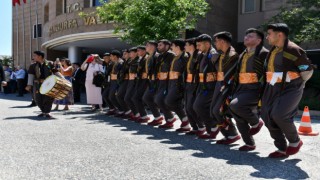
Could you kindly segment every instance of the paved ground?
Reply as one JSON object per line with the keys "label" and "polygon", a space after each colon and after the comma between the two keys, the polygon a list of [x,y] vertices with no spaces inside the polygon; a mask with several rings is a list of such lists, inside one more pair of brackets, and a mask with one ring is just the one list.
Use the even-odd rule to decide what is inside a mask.
{"label": "paved ground", "polygon": [[[39,112],[38,108],[25,108],[29,104],[30,97],[17,98],[13,95],[6,95],[0,94],[1,113],[0,132],[0,179],[141,179],[254,179],[258,178],[273,179],[320,179],[320,152],[319,148],[320,142],[319,136],[315,137],[302,137],[304,144],[300,153],[287,159],[281,160],[269,159],[265,157],[275,149],[266,128],[263,128],[262,132],[255,136],[258,146],[256,151],[248,153],[238,151],[239,145],[242,145],[242,141],[233,146],[215,145],[213,141],[206,141],[193,138],[195,137],[178,134],[172,130],[163,130],[115,118],[109,118],[103,115],[90,113],[87,105],[78,105],[72,106],[70,112],[59,111],[51,113],[57,118],[53,120],[46,120],[35,117]],[[320,131],[320,121],[314,120],[312,126],[315,131]]]}

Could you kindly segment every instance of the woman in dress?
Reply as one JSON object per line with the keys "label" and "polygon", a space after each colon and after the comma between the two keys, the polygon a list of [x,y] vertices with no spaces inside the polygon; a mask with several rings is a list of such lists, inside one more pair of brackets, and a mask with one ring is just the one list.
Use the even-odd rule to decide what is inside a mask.
{"label": "woman in dress", "polygon": [[[72,85],[72,78],[73,68],[69,59],[65,58],[64,58],[60,61],[56,61],[55,63],[59,68],[60,73],[64,76],[64,78],[70,82]],[[72,89],[71,89],[65,98],[61,100],[55,100],[54,103],[57,106],[53,109],[58,111],[59,105],[65,105],[64,109],[62,110],[69,110],[69,105],[73,105],[74,103],[73,93]]]}
{"label": "woman in dress", "polygon": [[102,62],[99,56],[95,54],[96,55],[91,55],[85,60],[81,66],[81,70],[86,71],[86,77],[85,86],[86,90],[87,104],[91,104],[92,105],[92,109],[93,111],[97,109],[94,107],[97,105],[99,105],[100,110],[103,111],[102,104],[103,104],[102,100],[101,87],[96,87],[93,83],[93,79],[97,72],[103,72],[103,68],[101,64]]}

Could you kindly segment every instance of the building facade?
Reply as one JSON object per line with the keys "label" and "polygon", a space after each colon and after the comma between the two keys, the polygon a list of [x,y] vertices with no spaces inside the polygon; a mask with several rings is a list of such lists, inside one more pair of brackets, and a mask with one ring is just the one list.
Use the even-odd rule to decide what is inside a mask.
{"label": "building facade", "polygon": [[[131,46],[121,41],[120,42],[118,35],[113,34],[113,24],[108,22],[103,24],[95,14],[95,8],[100,5],[99,0],[36,0],[23,4],[22,1],[20,6],[16,5],[13,9],[13,54],[14,64],[26,67],[31,63],[32,52],[36,50],[46,51],[47,59],[54,60],[58,57],[67,57],[73,62],[82,62],[89,54],[94,53],[102,54],[113,49],[121,49],[128,48]],[[220,31],[228,31],[232,33],[234,38],[235,44],[241,44],[245,30],[250,27],[257,27],[276,14],[280,6],[285,4],[285,0],[230,0],[226,1],[216,0],[207,0],[211,7],[205,18],[200,19],[196,27],[196,30],[186,34],[187,37],[194,36],[200,33],[205,33],[212,35]],[[85,16],[79,16],[80,11],[88,15]]]}

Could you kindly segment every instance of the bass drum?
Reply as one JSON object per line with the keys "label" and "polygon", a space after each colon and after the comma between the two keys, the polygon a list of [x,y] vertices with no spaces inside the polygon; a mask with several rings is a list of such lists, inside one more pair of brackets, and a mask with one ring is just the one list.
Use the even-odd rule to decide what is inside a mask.
{"label": "bass drum", "polygon": [[40,93],[54,98],[57,100],[59,100],[64,99],[69,92],[72,88],[72,84],[68,81],[64,79],[54,75],[51,75],[45,79],[40,88]]}

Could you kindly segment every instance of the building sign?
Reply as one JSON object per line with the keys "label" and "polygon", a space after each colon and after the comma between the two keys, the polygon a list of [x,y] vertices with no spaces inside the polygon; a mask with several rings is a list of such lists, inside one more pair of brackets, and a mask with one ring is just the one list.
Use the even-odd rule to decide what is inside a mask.
{"label": "building sign", "polygon": [[[77,28],[82,25],[87,26],[91,26],[100,24],[104,24],[103,23],[100,19],[99,16],[88,15],[80,19],[76,19],[66,20],[57,24],[54,25],[49,28],[49,36],[50,36],[55,33],[58,32],[70,29]],[[79,2],[77,2],[66,6],[66,13],[71,13],[81,11],[83,10],[83,8]]]}
{"label": "building sign", "polygon": [[[74,28],[78,28],[79,26],[79,24],[78,19],[70,19],[72,20],[67,20],[59,23],[50,27],[49,30],[49,36],[50,36],[55,33],[58,32]],[[83,18],[82,18],[80,22],[85,26],[91,26],[100,24],[104,24],[103,23],[98,16],[87,16]]]}
{"label": "building sign", "polygon": [[73,19],[71,20],[67,20],[63,22],[61,22],[57,24],[50,27],[49,32],[49,36],[50,36],[55,33],[58,32],[65,30],[74,28],[78,27],[78,24],[77,19]]}
{"label": "building sign", "polygon": [[83,7],[81,7],[79,2],[75,3],[72,3],[74,4],[68,5],[66,7],[66,13],[71,13],[83,10]]}
{"label": "building sign", "polygon": [[84,22],[84,25],[88,26],[93,25],[99,24],[103,24],[104,23],[100,20],[99,16],[88,16],[83,18]]}

